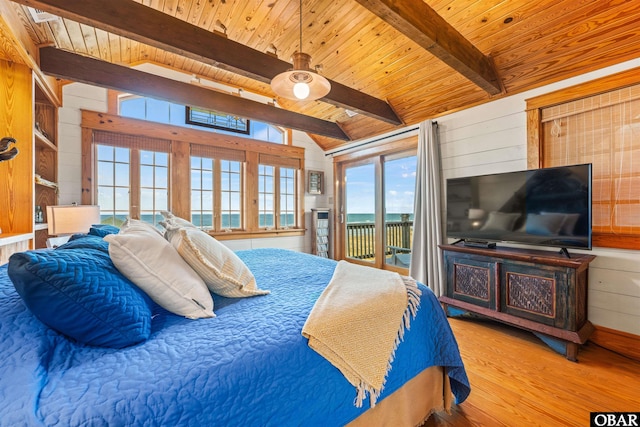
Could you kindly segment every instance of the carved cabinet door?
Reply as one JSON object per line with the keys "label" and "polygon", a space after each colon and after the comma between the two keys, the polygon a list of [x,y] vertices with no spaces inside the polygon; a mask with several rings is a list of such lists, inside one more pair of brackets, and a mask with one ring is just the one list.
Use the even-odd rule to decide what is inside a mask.
{"label": "carved cabinet door", "polygon": [[488,308],[494,310],[499,310],[498,303],[499,299],[497,295],[498,289],[496,280],[498,271],[498,263],[485,259],[479,259],[467,256],[459,256],[452,254],[448,254],[445,258],[447,281],[447,296],[459,300],[468,302],[478,306]]}

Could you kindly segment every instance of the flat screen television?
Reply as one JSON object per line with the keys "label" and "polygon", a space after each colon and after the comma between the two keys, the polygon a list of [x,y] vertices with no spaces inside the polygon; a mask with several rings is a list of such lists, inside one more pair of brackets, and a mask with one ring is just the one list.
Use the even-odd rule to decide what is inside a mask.
{"label": "flat screen television", "polygon": [[450,179],[446,180],[446,233],[449,238],[462,240],[468,245],[483,245],[488,242],[504,242],[565,248],[592,249],[591,228],[592,223],[591,196],[592,169],[591,164],[575,165]]}

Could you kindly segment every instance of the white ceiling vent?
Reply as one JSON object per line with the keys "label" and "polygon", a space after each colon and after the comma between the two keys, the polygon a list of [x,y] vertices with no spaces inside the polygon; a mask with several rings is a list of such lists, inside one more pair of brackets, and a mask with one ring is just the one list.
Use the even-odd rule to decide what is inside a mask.
{"label": "white ceiling vent", "polygon": [[55,21],[59,19],[59,17],[50,13],[37,9],[31,7],[27,7],[32,17],[36,23],[40,23],[52,21]]}

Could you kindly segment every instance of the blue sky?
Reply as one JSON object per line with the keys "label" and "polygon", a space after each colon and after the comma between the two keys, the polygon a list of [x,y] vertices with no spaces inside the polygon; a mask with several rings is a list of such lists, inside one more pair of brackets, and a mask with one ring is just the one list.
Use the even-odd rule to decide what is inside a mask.
{"label": "blue sky", "polygon": [[[385,161],[385,204],[387,213],[413,213],[414,194],[415,190],[416,160],[415,156]],[[373,164],[367,164],[347,169],[347,213],[373,213],[375,209],[375,173]]]}

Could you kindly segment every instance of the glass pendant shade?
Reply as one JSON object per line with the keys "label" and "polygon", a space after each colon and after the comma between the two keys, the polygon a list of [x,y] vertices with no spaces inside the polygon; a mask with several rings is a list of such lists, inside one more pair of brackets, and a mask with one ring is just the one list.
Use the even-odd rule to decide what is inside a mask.
{"label": "glass pendant shade", "polygon": [[293,69],[287,71],[279,74],[272,79],[271,86],[274,92],[281,97],[293,100],[316,100],[325,96],[329,93],[331,86],[327,79],[311,70],[309,66],[311,58],[308,54],[301,52],[295,52],[293,55]]}

